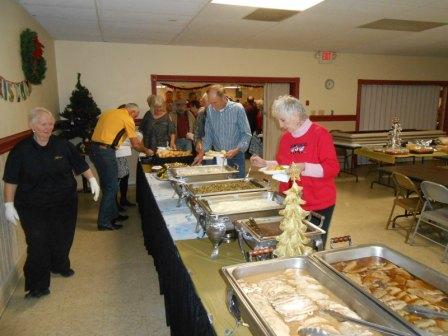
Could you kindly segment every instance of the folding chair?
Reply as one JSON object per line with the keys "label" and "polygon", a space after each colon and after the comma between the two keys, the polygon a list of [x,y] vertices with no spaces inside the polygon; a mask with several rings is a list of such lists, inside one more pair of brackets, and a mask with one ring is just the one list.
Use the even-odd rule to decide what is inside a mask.
{"label": "folding chair", "polygon": [[448,242],[444,245],[417,231],[422,222],[423,223],[436,227],[448,233],[448,188],[440,184],[428,181],[423,181],[421,184],[421,189],[426,200],[418,221],[415,227],[411,238],[409,242],[412,245],[417,234],[428,240],[445,247],[442,262],[448,262]]}
{"label": "folding chair", "polygon": [[[420,191],[413,181],[410,178],[403,174],[394,172],[392,175],[392,179],[395,185],[395,197],[391,211],[386,225],[386,229],[389,229],[390,227],[395,228],[396,220],[400,217],[407,217],[410,215],[412,215],[414,219],[414,223],[417,221],[416,215],[420,212],[424,201]],[[398,215],[393,218],[394,211],[397,206],[402,208],[406,211],[404,215]],[[407,229],[406,242],[414,226],[412,223]],[[417,195],[411,197],[413,194]]]}

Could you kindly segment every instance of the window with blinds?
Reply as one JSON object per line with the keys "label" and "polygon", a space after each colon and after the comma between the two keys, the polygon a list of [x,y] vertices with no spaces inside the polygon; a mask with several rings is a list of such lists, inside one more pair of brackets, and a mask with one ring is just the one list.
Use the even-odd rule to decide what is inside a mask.
{"label": "window with blinds", "polygon": [[441,87],[438,85],[375,85],[363,84],[361,89],[360,118],[359,130],[388,130],[391,126],[392,121],[394,117],[399,117],[403,129],[436,129],[437,123],[437,116]]}

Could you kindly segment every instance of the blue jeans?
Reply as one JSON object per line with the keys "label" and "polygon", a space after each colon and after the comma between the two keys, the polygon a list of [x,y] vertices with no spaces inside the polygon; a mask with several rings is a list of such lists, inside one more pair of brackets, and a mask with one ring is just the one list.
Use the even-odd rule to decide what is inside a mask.
{"label": "blue jeans", "polygon": [[193,148],[191,140],[184,138],[179,138],[177,139],[176,140],[176,146],[178,150],[189,151],[191,152]]}
{"label": "blue jeans", "polygon": [[245,153],[241,152],[240,152],[231,159],[227,159],[227,164],[230,166],[237,166],[239,171],[238,172],[236,175],[237,178],[244,178],[245,176]]}
{"label": "blue jeans", "polygon": [[98,226],[109,226],[118,215],[118,209],[116,203],[116,195],[118,191],[118,186],[117,182],[118,176],[118,168],[114,149],[101,147],[97,145],[92,144],[89,156],[96,169],[99,176],[100,184],[102,195],[97,222]]}

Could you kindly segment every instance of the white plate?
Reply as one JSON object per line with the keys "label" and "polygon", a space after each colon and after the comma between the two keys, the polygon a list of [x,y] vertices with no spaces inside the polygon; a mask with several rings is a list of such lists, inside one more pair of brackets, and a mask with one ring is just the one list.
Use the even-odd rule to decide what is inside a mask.
{"label": "white plate", "polygon": [[266,169],[269,167],[263,167],[258,170],[261,172],[262,172],[267,175],[272,175],[280,173],[282,173],[286,172],[289,167],[288,165],[280,165],[286,169],[282,170],[270,170]]}
{"label": "white plate", "polygon": [[153,166],[152,169],[153,171],[157,171],[162,169],[164,167],[157,165],[155,166]]}
{"label": "white plate", "polygon": [[156,148],[160,151],[168,150],[170,148],[168,147],[158,147]]}

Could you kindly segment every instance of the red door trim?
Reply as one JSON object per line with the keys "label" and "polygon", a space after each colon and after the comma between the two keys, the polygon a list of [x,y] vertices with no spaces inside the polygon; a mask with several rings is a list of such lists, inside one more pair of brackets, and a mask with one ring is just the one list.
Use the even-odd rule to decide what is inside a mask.
{"label": "red door trim", "polygon": [[156,86],[157,82],[202,82],[213,83],[246,84],[281,83],[290,83],[290,95],[294,96],[299,98],[299,92],[300,78],[296,77],[255,77],[233,76],[200,76],[178,75],[163,75],[151,74],[151,90],[154,94],[156,91]]}

